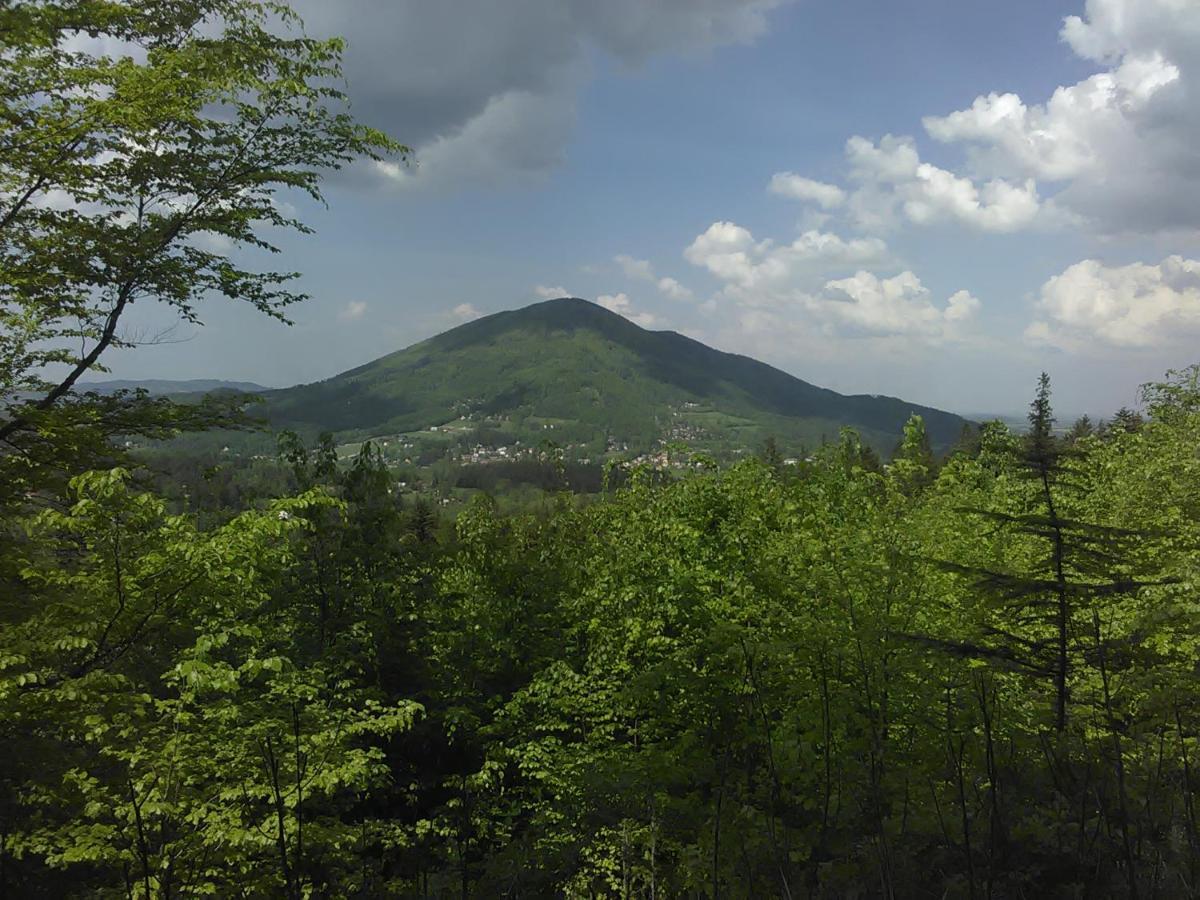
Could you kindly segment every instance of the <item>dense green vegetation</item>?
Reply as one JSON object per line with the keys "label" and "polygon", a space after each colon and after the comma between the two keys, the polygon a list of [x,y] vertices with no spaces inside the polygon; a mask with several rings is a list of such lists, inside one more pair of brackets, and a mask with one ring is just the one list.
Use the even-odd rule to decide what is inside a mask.
{"label": "dense green vegetation", "polygon": [[[1200,366],[1145,388],[1144,413],[1055,431],[1048,379],[1038,383],[1025,435],[991,422],[947,455],[921,415],[861,423],[900,438],[888,463],[852,428],[790,463],[773,439],[735,465],[681,446],[626,470],[570,459],[551,443],[537,456],[482,464],[432,457],[429,476],[474,498],[452,518],[425,492],[407,492],[384,444],[284,432],[270,455],[140,456],[126,444],[243,422],[235,397],[180,404],[143,393],[79,394],[71,389],[119,339],[118,323],[133,298],[168,303],[187,318],[211,291],[280,315],[286,274],[252,272],[185,239],[206,232],[254,246],[261,227],[287,227],[271,198],[280,186],[316,191],[320,172],[356,157],[402,150],[336,111],[337,44],[286,35],[287,9],[249,0],[51,1],[1,6],[0,310],[0,897],[1171,897],[1200,895],[1198,611],[1200,552]],[[602,371],[589,420],[575,407],[531,406],[523,427],[614,422],[633,391],[674,384],[666,403],[708,396],[707,415],[735,416],[720,396],[784,418],[845,402],[759,365],[631,326],[574,301],[480,321],[331,383],[325,401],[396,418],[447,401],[432,388],[389,394],[419,358],[440,379],[490,342],[521,347],[517,361],[544,345],[529,317],[571,353],[541,360],[559,380]],[[139,46],[146,58],[114,61],[65,47],[77,31]],[[515,515],[491,495],[515,484],[537,501]],[[550,403],[535,367],[509,383]],[[74,198],[63,209],[33,202],[51,188]],[[505,436],[502,421],[462,427]],[[862,415],[901,407],[862,400]]]}
{"label": "dense green vegetation", "polygon": [[649,470],[586,508],[557,492],[540,515],[507,517],[480,499],[446,533],[429,507],[397,504],[386,465],[368,444],[350,466],[339,466],[331,443],[311,449],[291,438],[282,451],[296,495],[254,504],[198,531],[193,514],[171,515],[120,470],[76,477],[64,507],[8,517],[0,685],[4,727],[3,878],[12,896],[250,894],[361,896],[1176,896],[1193,894],[1198,857],[1193,766],[1200,740],[1194,660],[1200,639],[1192,600],[1200,551],[1200,382],[1194,370],[1148,390],[1148,421],[1069,442],[1052,436],[1044,387],[1026,438],[995,424],[936,471],[919,418],[887,471],[878,470],[852,431],[799,470],[760,460],[666,476]]}
{"label": "dense green vegetation", "polygon": [[615,442],[645,452],[662,439],[678,438],[713,452],[756,446],[771,434],[795,448],[836,440],[841,426],[855,427],[865,441],[884,453],[893,450],[906,420],[915,413],[924,417],[935,449],[945,450],[958,440],[966,423],[961,417],[890,398],[842,395],[814,386],[750,358],[720,352],[673,332],[650,332],[588,301],[564,298],[482,318],[325,381],[267,394],[266,414],[274,425],[314,434],[327,429],[345,441],[428,430],[431,426],[467,429],[489,427],[512,439],[535,444],[548,435],[560,444],[577,444],[595,457]]}

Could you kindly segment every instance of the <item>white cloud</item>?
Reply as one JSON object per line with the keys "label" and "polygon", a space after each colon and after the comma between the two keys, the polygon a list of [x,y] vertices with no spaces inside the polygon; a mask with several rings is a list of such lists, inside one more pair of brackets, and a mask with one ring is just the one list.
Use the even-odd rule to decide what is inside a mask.
{"label": "white cloud", "polygon": [[853,136],[847,141],[845,152],[850,167],[851,177],[858,181],[897,184],[914,180],[920,165],[920,158],[914,142],[911,137],[898,137],[888,134],[876,144],[861,136]]}
{"label": "white cloud", "polygon": [[596,298],[597,304],[610,311],[618,314],[630,320],[643,328],[650,328],[660,324],[660,320],[651,313],[635,310],[629,297],[624,293],[619,293],[615,295],[602,295]]}
{"label": "white cloud", "polygon": [[1152,231],[1200,228],[1200,172],[1194,147],[1200,139],[1200,106],[1194,99],[1200,87],[1200,4],[1190,0],[1087,0],[1084,16],[1066,17],[1060,35],[1079,57],[1108,67],[1078,83],[1058,87],[1044,103],[1028,103],[1014,93],[992,93],[976,98],[971,107],[923,120],[927,132],[939,142],[966,145],[970,168],[981,176],[1031,177],[1060,185],[1054,202],[1101,232]]}
{"label": "white cloud", "polygon": [[742,303],[737,289],[720,294],[708,330],[722,343],[761,358],[822,363],[826,367],[876,368],[886,363],[909,371],[914,364],[927,364],[932,350],[943,354],[955,346],[979,346],[983,338],[971,325],[981,303],[964,290],[940,304],[914,273],[907,270],[889,278],[861,271],[848,278],[829,281],[809,291],[799,289],[776,295],[771,305]]}
{"label": "white cloud", "polygon": [[845,240],[834,234],[810,230],[789,244],[777,244],[770,240],[757,241],[749,230],[732,222],[722,221],[713,224],[686,248],[684,255],[689,262],[705,268],[721,280],[747,291],[770,291],[785,287],[804,275],[884,261],[887,256],[886,243],[876,238]]}
{"label": "white cloud", "polygon": [[538,285],[534,287],[534,294],[542,299],[548,300],[575,296],[563,286],[554,286]]}
{"label": "white cloud", "polygon": [[76,30],[64,32],[67,36],[60,44],[61,49],[70,53],[85,54],[91,57],[117,59],[129,58],[140,64],[144,62],[147,56],[147,51],[143,46],[112,36],[92,36],[83,31]]}
{"label": "white cloud", "polygon": [[944,143],[966,142],[972,145],[972,161],[978,170],[1030,175],[1055,182],[1100,175],[1112,167],[1112,149],[1139,142],[1137,117],[1157,93],[1180,79],[1180,70],[1157,52],[1142,56],[1131,56],[1115,68],[1072,85],[1057,88],[1047,103],[1027,106],[1018,94],[991,94],[978,97],[969,108],[940,117],[928,116],[922,121],[929,135]]}
{"label": "white cloud", "polygon": [[[791,341],[809,354],[818,335],[826,353],[842,338],[892,338],[936,344],[970,336],[970,324],[980,307],[979,300],[962,289],[940,305],[916,275],[907,270],[891,277],[881,277],[861,267],[868,262],[887,263],[887,247],[878,239],[843,240],[836,235],[808,231],[790,245],[756,240],[750,230],[731,222],[715,222],[684,251],[684,257],[710,271],[723,284],[720,292],[700,308],[710,316],[722,309],[733,314],[740,335],[770,342]],[[849,276],[829,279],[828,270],[852,271]]]}
{"label": "white cloud", "polygon": [[1075,264],[1042,285],[1035,319],[1026,331],[1026,337],[1032,342],[1081,352],[1096,344],[1111,348],[1143,348],[1195,340],[1200,334],[1200,261],[1172,255],[1156,266],[1140,263],[1111,267],[1090,258]]}
{"label": "white cloud", "polygon": [[461,303],[453,308],[452,313],[452,317],[459,322],[467,322],[480,317],[482,314],[472,303]]}
{"label": "white cloud", "polygon": [[196,232],[189,236],[189,243],[203,251],[216,254],[225,255],[233,251],[237,245],[227,236],[216,232],[203,231]]}
{"label": "white cloud", "polygon": [[818,319],[857,331],[873,334],[896,335],[918,335],[938,340],[957,337],[961,328],[979,310],[980,302],[966,291],[956,292],[942,308],[935,304],[930,292],[913,272],[905,271],[891,278],[881,278],[871,272],[859,271],[853,277],[827,282],[821,292],[806,302]]}
{"label": "white cloud", "polygon": [[842,206],[846,200],[845,192],[838,186],[813,180],[790,172],[779,172],[772,177],[768,188],[771,193],[804,201],[815,203],[825,210],[835,209]]}
{"label": "white cloud", "polygon": [[1004,232],[1017,230],[1033,222],[1039,211],[1039,199],[1035,182],[1029,178],[1020,186],[1001,179],[994,179],[978,187],[970,180],[929,164],[923,164],[918,167],[916,180],[902,190],[904,212],[911,221],[918,224],[945,221],[956,221],[987,231]]}
{"label": "white cloud", "polygon": [[959,290],[948,299],[946,308],[943,314],[945,319],[949,322],[964,322],[972,319],[981,307],[981,302],[966,290]]}
{"label": "white cloud", "polygon": [[901,216],[913,224],[955,223],[990,232],[1016,231],[1033,223],[1042,209],[1035,181],[1029,177],[1019,184],[996,178],[979,185],[970,179],[921,161],[913,138],[887,135],[877,144],[856,135],[847,142],[846,153],[851,175],[860,185],[849,200],[852,217],[861,228],[879,230],[893,226]]}
{"label": "white cloud", "polygon": [[690,300],[694,297],[692,291],[677,280],[670,277],[659,277],[656,273],[653,266],[649,261],[635,258],[624,253],[616,256],[614,260],[628,278],[654,284],[661,293],[671,299],[683,301]]}
{"label": "white cloud", "polygon": [[769,190],[815,203],[824,210],[845,210],[851,222],[868,232],[882,231],[903,224],[957,224],[988,232],[1011,232],[1033,227],[1083,226],[1101,234],[1200,230],[1200,102],[1200,3],[1195,0],[1087,0],[1084,15],[1065,18],[1060,37],[1081,58],[1104,68],[1077,83],[1060,86],[1043,102],[1028,102],[1016,93],[992,92],[978,96],[967,108],[922,118],[926,133],[938,143],[963,149],[964,163],[945,168],[924,161],[913,137],[887,135],[877,142],[855,135],[846,144],[846,186],[817,182],[785,171],[773,177]]}
{"label": "white cloud", "polygon": [[[876,238],[846,241],[835,235],[808,231],[790,245],[756,240],[750,230],[730,222],[717,222],[696,238],[683,254],[694,264],[707,268],[724,286],[702,309],[711,316],[722,309],[733,316],[740,334],[775,343],[788,339],[809,349],[818,335],[827,352],[840,338],[905,339],[934,344],[969,336],[969,325],[980,307],[980,301],[966,291],[958,291],[941,305],[913,272],[906,270],[891,277],[881,277],[861,267],[868,262],[886,262],[886,246]],[[830,280],[827,272],[839,269],[853,274]]]}
{"label": "white cloud", "polygon": [[662,277],[657,280],[656,284],[661,293],[673,300],[687,301],[693,299],[693,292],[675,279],[670,277]]}
{"label": "white cloud", "polygon": [[654,270],[650,262],[646,260],[637,259],[628,255],[620,254],[613,258],[627,277],[639,280],[650,281],[656,280]]}
{"label": "white cloud", "polygon": [[1192,0],[1086,0],[1086,17],[1066,16],[1060,35],[1080,57],[1098,62],[1111,62],[1119,59],[1131,51],[1144,50],[1149,47],[1160,47],[1179,57],[1186,57],[1189,49],[1194,54],[1197,50],[1195,42],[1200,35],[1200,14]]}
{"label": "white cloud", "polygon": [[338,319],[342,321],[356,321],[363,318],[368,308],[368,304],[364,301],[348,301],[338,314]]}

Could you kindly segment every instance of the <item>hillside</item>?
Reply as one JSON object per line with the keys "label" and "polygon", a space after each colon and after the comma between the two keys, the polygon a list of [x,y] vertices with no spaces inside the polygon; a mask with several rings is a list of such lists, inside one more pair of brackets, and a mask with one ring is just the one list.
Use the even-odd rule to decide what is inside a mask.
{"label": "hillside", "polygon": [[481,318],[324,381],[266,393],[270,423],[303,431],[332,430],[343,441],[445,428],[500,440],[551,438],[558,444],[651,446],[661,438],[714,448],[753,447],[771,434],[789,446],[812,446],[835,437],[842,426],[852,426],[881,451],[890,452],[910,414],[923,415],[936,450],[946,448],[959,437],[966,420],[958,416],[891,397],[843,395],[815,386],[749,357],[721,352],[674,332],[647,330],[586,300],[563,298]]}
{"label": "hillside", "polygon": [[132,380],[121,379],[115,380],[80,382],[77,386],[77,391],[104,394],[112,394],[119,391],[143,389],[153,395],[172,395],[218,391],[227,391],[243,393],[262,393],[269,389],[255,383],[209,379],[189,379],[185,380],[163,379],[152,379]]}

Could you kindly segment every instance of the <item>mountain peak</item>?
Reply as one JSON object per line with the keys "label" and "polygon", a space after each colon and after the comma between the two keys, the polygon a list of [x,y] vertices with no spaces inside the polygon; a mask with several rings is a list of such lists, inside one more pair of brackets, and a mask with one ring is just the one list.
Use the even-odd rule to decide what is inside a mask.
{"label": "mountain peak", "polygon": [[594,330],[612,339],[627,342],[647,333],[633,322],[591,301],[575,297],[563,297],[538,302],[521,308],[499,312],[473,320],[434,337],[424,343],[441,350],[461,349],[476,342],[487,342],[513,331],[534,331],[545,334],[558,331],[573,332],[579,329]]}
{"label": "mountain peak", "polygon": [[813,385],[757,360],[717,350],[672,331],[649,331],[589,300],[565,296],[482,317],[328,380],[272,394],[268,415],[276,425],[338,432],[347,439],[428,431],[462,433],[462,440],[479,440],[484,433],[535,446],[551,428],[556,443],[602,449],[608,439],[648,449],[661,440],[683,440],[699,447],[746,450],[772,434],[788,446],[811,446],[836,438],[843,425],[856,428],[867,442],[886,452],[894,447],[907,420],[914,412],[923,416],[934,447],[945,448],[959,438],[965,420],[951,414],[889,397],[845,396]]}
{"label": "mountain peak", "polygon": [[549,299],[497,314],[527,319],[544,319],[558,321],[565,321],[575,318],[585,322],[611,321],[617,319],[628,322],[627,319],[593,301],[577,297],[562,297]]}
{"label": "mountain peak", "polygon": [[624,318],[593,301],[576,297],[561,297],[541,301],[509,312],[512,316],[520,318],[537,319],[559,322],[577,321],[590,324],[597,322]]}

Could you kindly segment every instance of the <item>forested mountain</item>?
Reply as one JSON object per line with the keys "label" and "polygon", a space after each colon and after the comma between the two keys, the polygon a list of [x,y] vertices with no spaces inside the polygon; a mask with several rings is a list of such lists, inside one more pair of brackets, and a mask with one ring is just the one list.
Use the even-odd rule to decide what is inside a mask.
{"label": "forested mountain", "polygon": [[[263,406],[276,425],[353,436],[425,428],[459,448],[485,434],[619,441],[741,442],[764,433],[811,444],[811,453],[786,459],[773,441],[737,459],[681,448],[605,459],[591,490],[578,491],[561,443],[470,463],[475,493],[458,509],[445,492],[456,464],[438,457],[423,491],[413,489],[423,450],[414,439],[351,442],[285,431],[260,454],[225,447],[249,399],[239,394],[170,396],[79,390],[108,350],[137,344],[122,318],[136,300],[193,320],[213,293],[278,318],[302,296],[287,289],[290,273],[241,269],[239,248],[269,249],[278,229],[309,230],[274,195],[300,189],[319,202],[321,176],[357,160],[404,160],[406,148],[351,118],[341,91],[340,41],[310,38],[279,4],[247,0],[155,1],[0,3],[0,433],[0,898],[568,898],[756,898],[969,900],[1200,897],[1200,365],[1143,388],[1141,409],[1056,429],[1048,375],[1040,378],[1022,434],[989,421],[942,456],[964,421],[890,398],[844,397],[672,333],[647,332],[582,300],[560,300],[479,320],[323,383],[272,393]],[[510,513],[480,471],[539,464],[554,474]],[[142,452],[185,431],[220,441],[210,456]],[[95,45],[137,49],[116,61],[78,48]]]}
{"label": "forested mountain", "polygon": [[755,447],[767,434],[810,446],[836,439],[841,426],[854,427],[867,442],[888,453],[895,447],[905,422],[914,413],[923,417],[935,450],[944,450],[961,436],[965,419],[888,396],[844,395],[820,388],[745,356],[721,352],[672,331],[649,331],[586,300],[563,298],[481,318],[327,380],[268,394],[268,414],[273,425],[305,431],[331,430],[344,439],[417,431],[468,417],[497,422],[518,435],[552,424],[556,439],[588,441],[598,437],[648,445],[657,439],[678,436],[692,443],[719,442]]}

